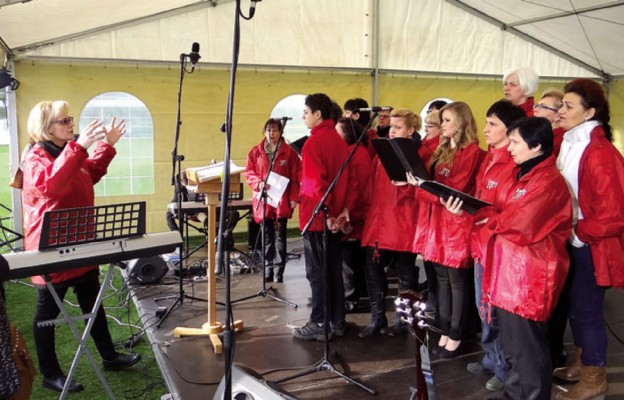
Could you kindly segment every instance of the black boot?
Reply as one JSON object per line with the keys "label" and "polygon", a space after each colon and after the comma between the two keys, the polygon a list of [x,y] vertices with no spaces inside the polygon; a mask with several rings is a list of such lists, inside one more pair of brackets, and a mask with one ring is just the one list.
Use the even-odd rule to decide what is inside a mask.
{"label": "black boot", "polygon": [[274,282],[279,283],[283,282],[283,275],[285,268],[286,267],[281,266],[279,267],[274,267],[273,271],[274,273]]}
{"label": "black boot", "polygon": [[274,277],[274,274],[273,267],[271,264],[270,266],[266,266],[265,270],[264,279],[265,282],[272,282]]}
{"label": "black boot", "polygon": [[385,313],[385,296],[383,292],[374,292],[374,294],[370,296],[371,317],[371,321],[367,327],[357,335],[361,338],[364,338],[372,336],[378,333],[385,335],[387,332],[388,322]]}

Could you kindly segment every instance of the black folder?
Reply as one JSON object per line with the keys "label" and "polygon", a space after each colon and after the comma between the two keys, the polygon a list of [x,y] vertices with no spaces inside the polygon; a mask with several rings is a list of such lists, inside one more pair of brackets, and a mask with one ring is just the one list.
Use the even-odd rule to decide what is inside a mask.
{"label": "black folder", "polygon": [[288,144],[300,155],[302,154],[302,150],[305,143],[309,137],[309,136],[306,135]]}
{"label": "black folder", "polygon": [[414,176],[424,180],[429,179],[429,175],[425,165],[420,157],[415,143],[409,138],[382,138],[374,139],[372,143],[381,162],[390,180],[403,182],[407,182],[406,172],[411,172]]}
{"label": "black folder", "polygon": [[475,214],[480,209],[487,206],[492,206],[493,204],[482,200],[447,186],[435,181],[422,181],[418,184],[420,188],[442,198],[447,201],[449,197],[460,198],[463,202],[462,209],[471,214]]}

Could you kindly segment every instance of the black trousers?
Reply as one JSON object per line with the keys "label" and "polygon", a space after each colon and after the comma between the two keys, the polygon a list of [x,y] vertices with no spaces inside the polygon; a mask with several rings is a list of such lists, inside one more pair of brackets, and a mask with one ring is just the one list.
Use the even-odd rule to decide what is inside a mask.
{"label": "black trousers", "polygon": [[472,268],[451,268],[435,263],[433,263],[436,274],[438,289],[438,307],[437,318],[443,335],[447,336],[453,340],[462,340],[467,327],[470,302],[470,294],[471,286],[470,282],[473,278],[473,272]]}
{"label": "black trousers", "polygon": [[506,361],[510,365],[505,384],[503,399],[526,400],[547,400],[551,399],[552,373],[552,367],[548,342],[546,337],[547,323],[532,321],[509,312],[500,308],[496,308],[499,326],[499,334],[502,341]]}
{"label": "black trousers", "polygon": [[[267,268],[278,267],[285,267],[287,256],[286,238],[287,232],[287,218],[280,218],[276,220],[265,220],[262,224],[264,234],[265,246],[265,256]],[[276,254],[279,255],[279,263],[275,262]]]}
{"label": "black trousers", "polygon": [[367,292],[364,271],[365,256],[366,252],[359,240],[350,240],[346,241],[342,241],[342,260],[343,266],[342,270],[345,295],[345,300],[355,302],[359,301],[360,297],[365,297]]}
{"label": "black trousers", "polygon": [[[326,287],[325,278],[323,272],[323,232],[307,232],[304,236],[304,250],[306,277],[309,282],[311,289],[312,310],[310,316],[310,321],[319,324],[323,322],[324,312],[324,299]],[[327,257],[327,264],[329,300],[329,310],[328,321],[335,323],[343,323],[346,315],[342,274],[342,265],[341,246],[339,235],[334,233],[328,232]]]}
{"label": "black trousers", "polygon": [[397,267],[398,283],[399,290],[406,289],[417,290],[419,273],[419,269],[415,266],[416,255],[412,253],[377,249],[370,247],[366,247],[366,256],[364,269],[371,306],[372,320],[385,319],[385,298],[388,290],[387,277],[384,266],[393,265]]}
{"label": "black trousers", "polygon": [[[55,319],[59,316],[60,311],[49,290],[45,287],[37,287],[37,301],[33,324],[33,330],[40,371],[44,377],[54,379],[61,376],[63,372],[59,364],[55,348],[55,325],[39,327],[37,322]],[[94,270],[74,280],[76,284],[72,282],[62,285],[55,285],[55,289],[60,299],[63,300],[69,287],[73,287],[79,305],[83,313],[90,313],[95,303],[100,286],[98,277],[100,271]],[[104,308],[100,306],[97,312],[91,332],[91,336],[102,359],[109,360],[114,359],[117,355],[108,328]]]}

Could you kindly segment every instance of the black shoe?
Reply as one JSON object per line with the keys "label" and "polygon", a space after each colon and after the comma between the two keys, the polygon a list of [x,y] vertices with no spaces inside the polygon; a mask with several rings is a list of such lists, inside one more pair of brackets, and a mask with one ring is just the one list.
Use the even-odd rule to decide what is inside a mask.
{"label": "black shoe", "polygon": [[387,330],[388,325],[387,320],[372,320],[368,326],[364,330],[358,334],[358,337],[363,338],[370,337],[378,333],[384,335],[388,333],[388,328]]}
{"label": "black shoe", "polygon": [[[43,377],[43,387],[49,389],[59,392],[62,392],[66,381],[66,376],[60,376],[60,377],[53,379]],[[82,391],[84,389],[83,385],[79,383],[72,379],[68,389],[68,393],[74,393]]]}
{"label": "black shoe", "polygon": [[273,278],[273,274],[267,275],[269,274],[265,275],[264,280],[266,282],[272,282],[274,277]]}
{"label": "black shoe", "polygon": [[283,277],[281,276],[276,276],[278,275],[274,276],[273,281],[273,282],[278,283],[282,283],[283,281]]}
{"label": "black shoe", "polygon": [[347,324],[345,320],[335,323],[330,323],[331,331],[335,337],[343,337],[347,328]]}
{"label": "black shoe", "polygon": [[401,319],[400,315],[396,313],[394,322],[388,333],[388,335],[393,336],[398,336],[402,334],[407,332],[407,323]]}
{"label": "black shoe", "polygon": [[135,364],[141,360],[141,355],[137,353],[127,354],[123,354],[119,353],[114,359],[110,360],[103,360],[103,369],[106,371],[115,371],[127,368]]}
{"label": "black shoe", "polygon": [[461,354],[463,353],[464,347],[464,341],[462,341],[455,350],[451,351],[450,351],[445,348],[440,349],[439,357],[443,359],[453,359],[457,357]]}

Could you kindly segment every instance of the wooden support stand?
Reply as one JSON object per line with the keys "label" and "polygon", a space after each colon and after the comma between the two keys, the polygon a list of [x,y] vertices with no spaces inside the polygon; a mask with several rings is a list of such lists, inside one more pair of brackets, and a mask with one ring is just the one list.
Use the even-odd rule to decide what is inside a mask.
{"label": "wooden support stand", "polygon": [[[215,243],[217,222],[216,224],[216,212],[219,205],[219,196],[222,184],[220,180],[213,180],[206,182],[198,182],[197,177],[193,172],[187,170],[187,177],[190,185],[197,185],[197,192],[206,194],[206,202],[208,214],[207,219],[208,224],[207,229],[207,283],[208,287],[207,294],[207,322],[200,328],[175,327],[174,332],[174,337],[203,335],[209,336],[215,353],[222,354],[222,344],[218,334],[223,331],[223,325],[216,320],[216,283],[215,266],[216,250]],[[238,192],[240,189],[240,173],[230,175],[230,192]],[[233,324],[233,328],[236,333],[244,328],[242,320],[236,320]]]}

